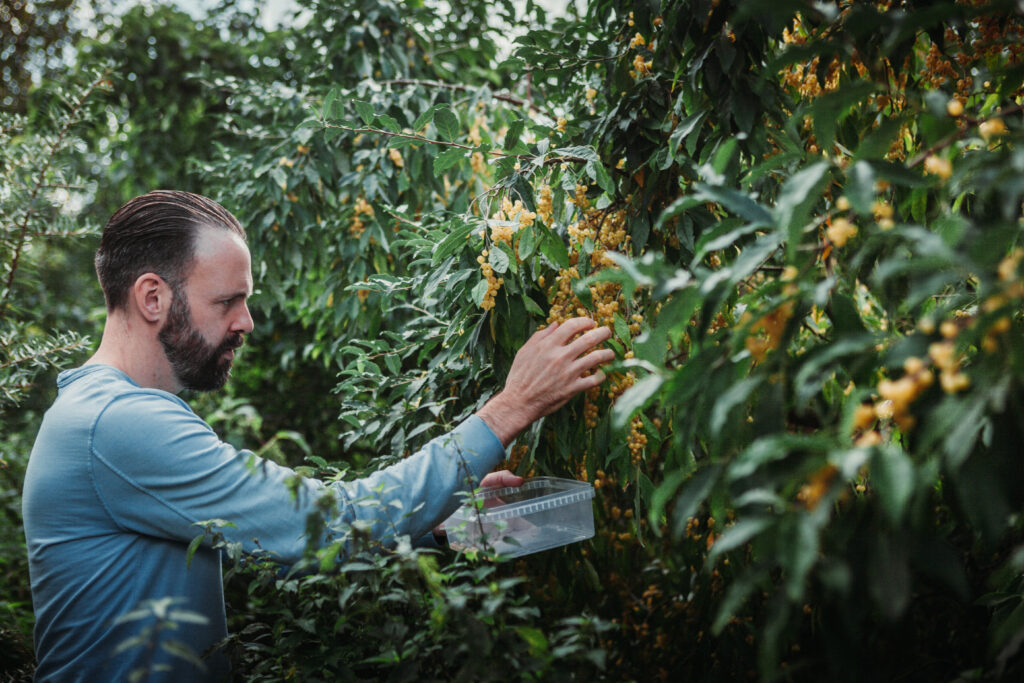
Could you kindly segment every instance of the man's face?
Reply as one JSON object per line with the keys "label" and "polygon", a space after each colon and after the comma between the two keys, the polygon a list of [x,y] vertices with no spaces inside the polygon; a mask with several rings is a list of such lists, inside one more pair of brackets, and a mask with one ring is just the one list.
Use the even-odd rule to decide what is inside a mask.
{"label": "man's face", "polygon": [[191,313],[183,292],[180,287],[171,305],[168,318],[159,333],[158,337],[177,380],[184,388],[196,391],[212,391],[224,387],[230,373],[232,359],[227,353],[241,346],[244,341],[241,332],[230,333],[217,344],[208,343],[200,331],[193,325]]}
{"label": "man's face", "polygon": [[211,391],[223,387],[229,375],[234,356],[234,350],[242,345],[245,336],[254,326],[245,301],[252,292],[252,283],[249,252],[243,241],[235,234],[223,229],[204,228],[197,235],[194,261],[183,286],[177,287],[167,317],[158,337],[177,382],[184,388],[200,391]]}

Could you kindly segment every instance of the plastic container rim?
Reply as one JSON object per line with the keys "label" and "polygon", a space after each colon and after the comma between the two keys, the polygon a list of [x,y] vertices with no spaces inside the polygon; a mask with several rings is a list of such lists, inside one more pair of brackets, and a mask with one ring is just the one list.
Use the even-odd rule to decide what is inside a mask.
{"label": "plastic container rim", "polygon": [[[479,510],[479,515],[489,521],[496,521],[530,514],[589,500],[594,497],[594,489],[590,483],[576,480],[553,477],[536,477],[525,481],[520,487],[486,487],[479,490],[475,495],[486,499],[512,494],[521,494],[523,491],[547,486],[560,489],[527,501],[520,501],[493,508],[486,508]],[[454,513],[449,521],[467,521],[475,517],[473,506],[466,504]]]}

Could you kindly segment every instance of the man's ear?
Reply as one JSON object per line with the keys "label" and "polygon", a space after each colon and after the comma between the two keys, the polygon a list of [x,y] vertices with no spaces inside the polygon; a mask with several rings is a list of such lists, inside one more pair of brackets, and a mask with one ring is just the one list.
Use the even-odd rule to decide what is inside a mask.
{"label": "man's ear", "polygon": [[149,272],[143,274],[136,279],[131,291],[136,308],[144,320],[151,323],[160,323],[165,319],[169,311],[173,298],[173,292],[167,282],[157,274]]}

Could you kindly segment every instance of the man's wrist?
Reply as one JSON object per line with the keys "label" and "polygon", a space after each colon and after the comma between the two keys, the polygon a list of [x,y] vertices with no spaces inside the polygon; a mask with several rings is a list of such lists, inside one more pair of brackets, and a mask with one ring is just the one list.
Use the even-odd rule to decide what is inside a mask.
{"label": "man's wrist", "polygon": [[501,443],[503,447],[508,447],[520,433],[534,421],[526,412],[522,403],[514,401],[507,393],[501,392],[490,399],[476,414],[485,422]]}

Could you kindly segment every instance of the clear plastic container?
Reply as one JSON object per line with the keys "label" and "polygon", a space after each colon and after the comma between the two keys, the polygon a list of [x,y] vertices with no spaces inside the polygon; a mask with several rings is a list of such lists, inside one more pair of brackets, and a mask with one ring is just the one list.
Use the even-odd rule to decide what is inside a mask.
{"label": "clear plastic container", "polygon": [[504,557],[516,557],[549,549],[590,538],[594,535],[592,500],[594,493],[593,487],[587,482],[551,477],[536,477],[525,481],[520,487],[488,488],[480,489],[473,500],[469,500],[444,522],[449,544],[453,548],[463,550],[472,548],[492,550]]}

